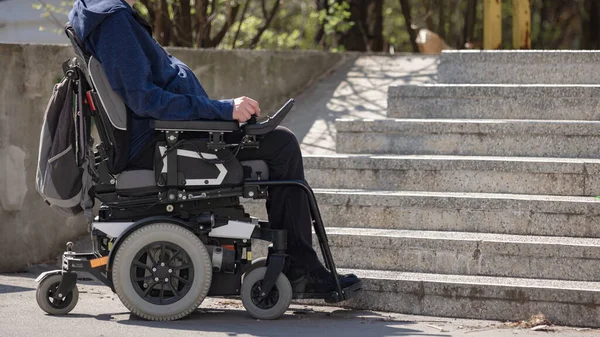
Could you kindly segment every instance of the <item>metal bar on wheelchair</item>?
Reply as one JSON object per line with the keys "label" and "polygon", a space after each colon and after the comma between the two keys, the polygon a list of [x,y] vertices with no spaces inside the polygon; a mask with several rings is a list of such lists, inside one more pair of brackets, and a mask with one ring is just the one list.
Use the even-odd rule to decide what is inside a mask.
{"label": "metal bar on wheelchair", "polygon": [[310,209],[313,220],[313,227],[317,235],[326,265],[330,270],[334,279],[339,299],[343,300],[345,298],[331,252],[326,233],[322,219],[314,193],[310,186],[305,181],[297,180],[283,180],[281,181],[246,181],[243,185],[248,186],[294,186],[302,188],[305,192],[309,200]]}
{"label": "metal bar on wheelchair", "polygon": [[[242,187],[234,187],[230,188],[223,188],[216,190],[207,190],[189,191],[185,193],[186,200],[190,201],[195,200],[204,200],[227,197],[236,197],[243,193]],[[150,205],[172,203],[173,199],[169,201],[167,197],[161,198],[158,196],[149,196],[151,197],[124,199],[116,201],[103,200],[99,198],[106,206],[113,207],[146,207]]]}

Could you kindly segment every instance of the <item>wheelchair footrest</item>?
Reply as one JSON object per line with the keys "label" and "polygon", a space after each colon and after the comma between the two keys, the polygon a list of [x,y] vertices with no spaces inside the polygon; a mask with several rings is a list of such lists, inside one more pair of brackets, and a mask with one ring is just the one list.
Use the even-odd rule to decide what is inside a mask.
{"label": "wheelchair footrest", "polygon": [[352,298],[356,296],[363,287],[362,280],[348,287],[342,289],[343,295],[339,296],[336,291],[325,293],[293,293],[293,299],[323,299],[327,303],[336,303],[344,301]]}

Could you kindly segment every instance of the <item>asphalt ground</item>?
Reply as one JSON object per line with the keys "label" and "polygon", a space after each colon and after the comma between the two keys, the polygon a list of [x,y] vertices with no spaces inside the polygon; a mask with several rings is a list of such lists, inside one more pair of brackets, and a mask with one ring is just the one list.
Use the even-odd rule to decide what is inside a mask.
{"label": "asphalt ground", "polygon": [[566,337],[600,336],[600,330],[550,326],[550,331],[532,331],[528,328],[513,328],[511,323],[405,315],[379,312],[349,310],[333,307],[294,304],[282,318],[272,321],[256,320],[247,314],[240,301],[235,299],[207,298],[196,312],[181,320],[168,322],[145,321],[131,314],[109,288],[95,281],[78,281],[80,296],[78,304],[70,314],[63,316],[51,316],[42,311],[36,303],[35,294],[37,274],[31,273],[0,274],[0,337],[46,336],[50,337],[79,336],[159,337],[194,336],[325,336],[329,337],[402,336],[537,336],[548,335]]}

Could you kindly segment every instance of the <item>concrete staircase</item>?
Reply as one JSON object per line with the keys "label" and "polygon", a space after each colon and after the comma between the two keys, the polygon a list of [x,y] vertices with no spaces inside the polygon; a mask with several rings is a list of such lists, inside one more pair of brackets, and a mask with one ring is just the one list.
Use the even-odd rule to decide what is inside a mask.
{"label": "concrete staircase", "polygon": [[600,53],[595,51],[567,50],[556,51],[528,50],[516,51],[446,51],[441,55],[438,76],[440,83],[527,84],[586,84],[597,85],[600,81],[600,68],[598,64],[600,60]]}
{"label": "concrete staircase", "polygon": [[[465,74],[451,78],[457,69],[468,68],[461,57],[502,58],[509,60],[505,69],[499,64],[493,65],[498,73],[509,72],[515,63],[548,68],[538,53],[452,53],[443,55],[439,67],[440,78],[452,84],[392,86],[388,90],[388,119],[340,119],[336,121],[338,155],[305,155],[306,178],[315,187],[337,265],[364,278],[365,288],[361,297],[343,304],[349,307],[424,315],[503,320],[521,320],[542,312],[556,324],[600,327],[600,203],[593,197],[600,194],[600,106],[600,86],[582,85],[557,85],[555,80],[565,78],[569,84],[576,80],[574,69],[589,66],[589,59],[600,58],[599,53],[546,54],[557,66],[547,78],[528,68],[542,84],[501,84],[460,84]],[[253,212],[261,209],[254,203]]]}

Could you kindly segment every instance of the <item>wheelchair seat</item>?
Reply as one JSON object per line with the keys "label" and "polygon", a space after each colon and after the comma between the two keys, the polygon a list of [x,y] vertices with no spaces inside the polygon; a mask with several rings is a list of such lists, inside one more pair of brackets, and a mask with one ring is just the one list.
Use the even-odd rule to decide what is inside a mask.
{"label": "wheelchair seat", "polygon": [[[108,117],[108,121],[115,129],[127,130],[127,111],[124,103],[111,87],[100,62],[92,56],[87,61],[87,73],[98,97],[103,111]],[[165,190],[164,184],[159,184],[158,176],[154,170],[128,170],[116,175],[115,184],[115,189],[118,195],[132,197],[154,194]],[[223,133],[238,131],[239,127],[238,121],[173,121],[151,120],[151,127],[160,132],[180,132],[197,131]],[[266,162],[259,160],[240,162],[243,173],[244,180],[269,180],[269,172]],[[186,188],[190,189],[205,188],[210,186],[194,185],[189,184]],[[207,179],[216,179],[220,171],[213,170],[217,176],[192,180],[197,181]],[[185,166],[195,166],[187,160]],[[209,168],[207,175],[212,174]]]}

